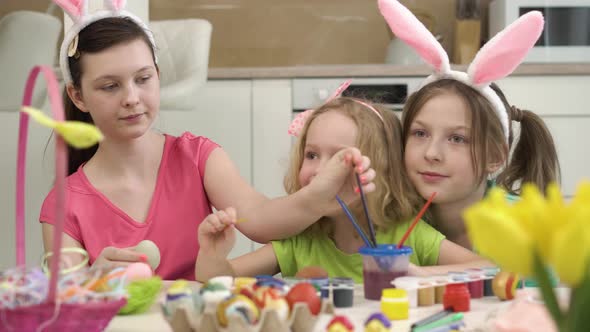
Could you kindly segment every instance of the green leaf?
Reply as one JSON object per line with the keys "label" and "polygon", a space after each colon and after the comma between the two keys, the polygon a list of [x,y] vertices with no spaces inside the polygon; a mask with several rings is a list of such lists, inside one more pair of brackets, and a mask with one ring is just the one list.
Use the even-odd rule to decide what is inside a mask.
{"label": "green leaf", "polygon": [[552,286],[549,274],[539,254],[540,253],[535,252],[533,259],[533,264],[534,274],[537,281],[544,300],[546,306],[551,315],[559,328],[563,332],[563,329],[565,321],[565,317],[558,304],[554,290]]}
{"label": "green leaf", "polygon": [[[585,331],[590,331],[590,316],[588,313],[588,308],[590,308],[590,272],[587,268],[587,273],[578,287],[572,290],[568,319],[566,331],[571,332]],[[587,263],[586,266],[590,266]]]}

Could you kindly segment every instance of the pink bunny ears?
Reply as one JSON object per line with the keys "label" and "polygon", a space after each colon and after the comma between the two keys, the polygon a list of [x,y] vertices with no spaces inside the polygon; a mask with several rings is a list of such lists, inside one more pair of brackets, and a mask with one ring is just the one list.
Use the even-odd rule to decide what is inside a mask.
{"label": "pink bunny ears", "polygon": [[[310,109],[305,111],[298,114],[292,121],[290,125],[288,130],[288,134],[295,137],[299,136],[309,116],[313,113],[314,109]],[[352,82],[352,79],[348,79],[341,84],[323,103],[324,105],[337,98],[341,96],[344,91],[349,87]],[[379,112],[371,105],[361,100],[352,98],[354,101],[364,106],[376,114],[380,119],[383,123],[383,118]]]}
{"label": "pink bunny ears", "polygon": [[149,31],[147,25],[139,18],[131,13],[124,10],[126,4],[126,0],[104,0],[103,7],[106,9],[88,14],[88,0],[53,0],[56,4],[60,6],[68,16],[72,19],[73,23],[71,27],[66,33],[60,48],[60,67],[65,83],[71,83],[72,79],[68,64],[68,57],[75,55],[78,42],[78,35],[81,30],[92,23],[107,17],[128,17],[145,30],[147,33],[154,50],[155,48],[155,42],[153,36]]}
{"label": "pink bunny ears", "polygon": [[469,67],[466,73],[451,70],[448,56],[440,44],[426,27],[405,7],[396,0],[378,0],[379,8],[393,33],[416,51],[426,63],[432,67],[434,71],[422,84],[423,86],[440,79],[447,78],[454,79],[476,88],[485,97],[489,100],[501,122],[505,135],[506,141],[508,141],[509,129],[508,111],[498,96],[488,85],[494,81],[501,79],[511,74],[523,60],[528,52],[534,45],[542,33],[544,22],[542,14],[535,10],[522,16],[495,36],[482,47]]}

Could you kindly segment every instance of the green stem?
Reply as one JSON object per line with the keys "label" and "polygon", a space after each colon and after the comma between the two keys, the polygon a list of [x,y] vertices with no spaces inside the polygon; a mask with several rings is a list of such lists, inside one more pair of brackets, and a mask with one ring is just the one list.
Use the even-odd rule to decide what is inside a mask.
{"label": "green stem", "polygon": [[534,272],[546,306],[555,321],[557,326],[561,331],[564,326],[565,320],[564,314],[561,310],[558,303],[554,290],[552,287],[549,275],[538,253],[534,253]]}

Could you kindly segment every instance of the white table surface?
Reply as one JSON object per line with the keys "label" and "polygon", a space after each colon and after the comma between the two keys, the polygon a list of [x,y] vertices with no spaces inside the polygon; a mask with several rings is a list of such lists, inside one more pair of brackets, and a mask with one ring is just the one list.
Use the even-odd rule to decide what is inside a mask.
{"label": "white table surface", "polygon": [[[156,303],[149,312],[143,314],[128,316],[116,316],[107,327],[106,332],[131,332],[135,331],[150,332],[171,332],[172,330],[166,321],[160,310],[159,304]],[[495,297],[486,297],[471,300],[471,310],[464,315],[465,331],[476,332],[493,331],[491,321],[497,312],[509,305],[511,301],[501,301]],[[380,302],[365,300],[362,285],[357,285],[355,289],[354,305],[350,308],[335,308],[335,314],[341,314],[347,316],[355,326],[355,332],[362,332],[364,328],[363,323],[370,314],[380,311]],[[438,311],[442,310],[442,303],[427,307],[410,308],[409,320],[392,321],[392,331],[408,331],[411,324]],[[315,326],[314,332],[326,331],[326,326],[334,316],[321,314]],[[158,301],[164,300],[162,295]],[[197,282],[194,287],[198,287]]]}

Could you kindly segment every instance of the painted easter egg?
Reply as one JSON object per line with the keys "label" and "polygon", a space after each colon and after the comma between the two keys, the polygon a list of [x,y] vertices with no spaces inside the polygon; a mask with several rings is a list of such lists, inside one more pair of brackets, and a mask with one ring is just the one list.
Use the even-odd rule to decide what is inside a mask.
{"label": "painted easter egg", "polygon": [[272,287],[258,287],[254,292],[253,297],[255,302],[259,308],[274,310],[278,314],[279,319],[284,320],[288,318],[289,312],[289,305],[286,299],[282,295],[280,291]]}
{"label": "painted easter egg", "polygon": [[306,282],[302,282],[293,286],[286,296],[287,301],[291,310],[292,310],[295,303],[302,302],[307,304],[310,311],[313,315],[317,315],[321,309],[321,298],[319,297],[317,289],[311,284]]}
{"label": "painted easter egg", "polygon": [[347,317],[339,315],[336,315],[330,322],[327,327],[327,331],[330,332],[353,332],[355,328],[354,327],[354,326]]}
{"label": "painted easter egg", "polygon": [[492,286],[493,292],[499,299],[504,300],[510,300],[514,298],[519,280],[518,275],[510,272],[504,271],[500,271],[494,278],[492,282]]}
{"label": "painted easter egg", "polygon": [[368,317],[365,323],[365,327],[364,332],[383,332],[390,331],[391,326],[391,322],[382,312],[378,312],[373,314]]}
{"label": "painted easter egg", "polygon": [[254,290],[260,287],[271,287],[276,289],[282,293],[280,294],[284,294],[288,291],[288,287],[287,284],[283,280],[276,278],[261,278],[263,279],[258,279],[254,286]]}
{"label": "painted easter egg", "polygon": [[230,297],[220,302],[217,307],[217,318],[220,325],[226,328],[230,317],[241,317],[248,323],[253,325],[259,320],[260,311],[254,302],[245,296],[238,294]]}

